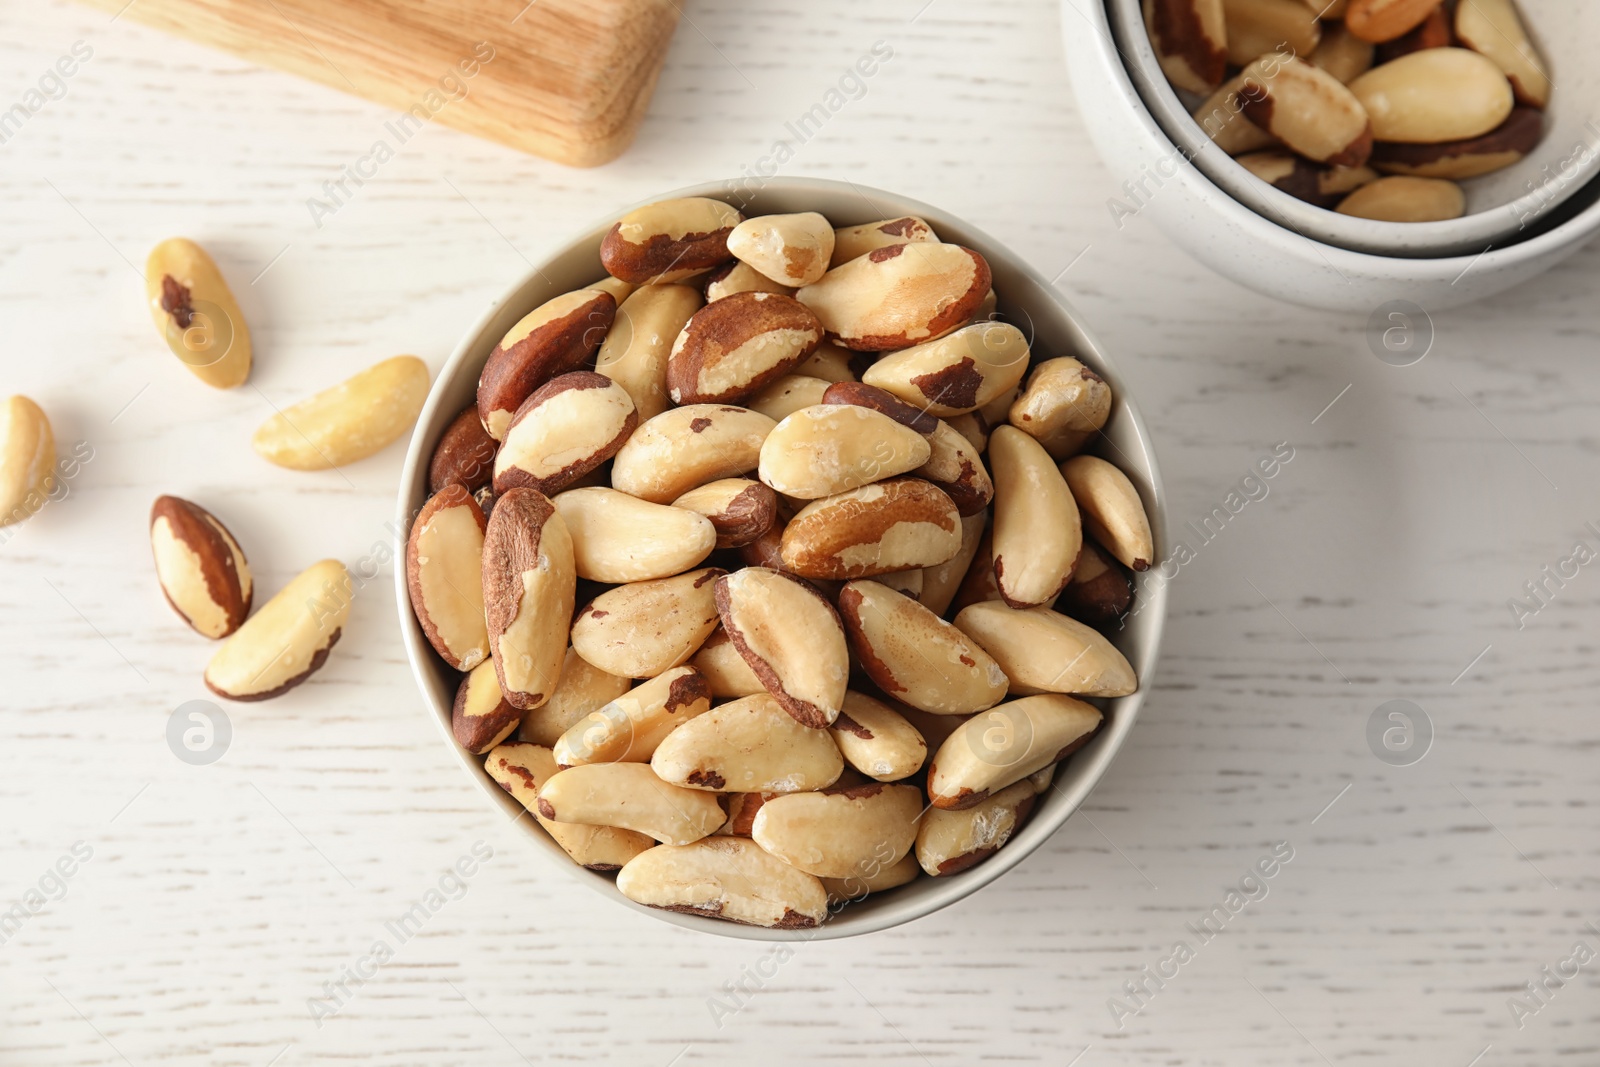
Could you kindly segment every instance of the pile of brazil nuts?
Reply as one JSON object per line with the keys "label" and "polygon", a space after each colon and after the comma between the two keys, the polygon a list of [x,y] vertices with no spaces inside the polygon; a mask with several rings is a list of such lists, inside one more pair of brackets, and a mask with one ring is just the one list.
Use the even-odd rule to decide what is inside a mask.
{"label": "pile of brazil nuts", "polygon": [[1098,436],[1113,406],[1108,383],[1067,355],[1035,362],[1022,332],[997,318],[988,263],[913,216],[838,228],[817,212],[749,217],[712,198],[657,202],[620,218],[600,245],[607,279],[550,300],[516,323],[486,359],[475,400],[444,432],[431,458],[428,499],[410,529],[406,561],[409,593],[421,629],[445,664],[462,673],[452,715],[454,736],[579,865],[616,874],[617,889],[638,903],[766,927],[811,928],[845,901],[982,863],[1019,829],[1060,761],[1095,735],[1103,714],[1090,700],[1132,694],[1139,684],[1128,661],[1096,627],[1117,625],[1154,550],[1140,495],[1118,467],[1080,451]]}
{"label": "pile of brazil nuts", "polygon": [[1514,165],[1541,141],[1552,81],[1511,0],[1142,0],[1146,27],[1163,70],[1174,88],[1192,94],[1193,117],[1212,140],[1260,179],[1306,202],[1356,217],[1395,222],[1442,221],[1462,216],[1466,199],[1458,182]]}

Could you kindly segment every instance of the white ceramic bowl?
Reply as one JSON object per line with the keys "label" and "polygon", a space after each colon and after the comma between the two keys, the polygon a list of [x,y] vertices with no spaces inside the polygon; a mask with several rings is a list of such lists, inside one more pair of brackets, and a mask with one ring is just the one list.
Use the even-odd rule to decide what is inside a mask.
{"label": "white ceramic bowl", "polygon": [[[1064,297],[1028,265],[979,230],[929,205],[852,183],[782,178],[737,196],[734,182],[712,183],[665,193],[660,197],[716,196],[740,205],[748,215],[816,209],[841,226],[912,213],[930,222],[943,238],[978,250],[990,263],[1002,313],[1032,338],[1035,360],[1070,354],[1097,370],[1112,386],[1116,404],[1098,450],[1115,460],[1138,487],[1151,519],[1159,559],[1168,543],[1164,523],[1164,496],[1148,432],[1113,362],[1102,353]],[[672,924],[730,937],[778,941],[838,938],[880,930],[923,916],[966,896],[1003,875],[1043,843],[1077,808],[1106,770],[1132,728],[1154,672],[1165,618],[1166,589],[1140,580],[1138,594],[1142,607],[1114,639],[1141,678],[1141,693],[1105,702],[1107,724],[1091,743],[1068,759],[1024,828],[988,861],[953,877],[929,878],[849,905],[815,930],[770,930],[643,907],[625,899],[614,887],[614,876],[580,869],[528,818],[515,823],[546,863],[601,891],[608,900]],[[437,441],[456,414],[473,402],[480,370],[493,346],[517,320],[545,300],[604,277],[597,250],[602,237],[623,209],[554,251],[521,279],[470,329],[437,378],[411,440],[399,491],[398,520],[404,530],[425,501],[428,464]],[[413,616],[403,568],[397,568],[396,585],[402,640],[425,701],[445,743],[492,803],[510,819],[523,809],[485,773],[481,760],[457,746],[451,731],[451,708],[460,675],[436,657]]]}
{"label": "white ceramic bowl", "polygon": [[1118,192],[1122,213],[1147,214],[1168,236],[1198,260],[1240,284],[1267,295],[1305,306],[1370,314],[1390,300],[1409,300],[1429,312],[1478,301],[1528,281],[1573,255],[1600,227],[1600,187],[1593,181],[1543,218],[1523,241],[1476,255],[1444,258],[1406,258],[1366,254],[1315,241],[1246,208],[1196,167],[1185,164],[1183,154],[1157,122],[1136,90],[1112,37],[1103,0],[1063,0],[1062,25],[1070,78],[1085,126],[1118,185],[1142,181],[1149,196]]}
{"label": "white ceramic bowl", "polygon": [[1213,143],[1191,116],[1192,109],[1164,77],[1142,20],[1140,0],[1106,0],[1113,35],[1139,96],[1167,137],[1191,156],[1196,167],[1220,188],[1257,213],[1308,238],[1350,250],[1384,256],[1437,257],[1475,255],[1491,245],[1503,247],[1528,236],[1538,222],[1600,172],[1600,127],[1587,128],[1596,121],[1595,101],[1600,99],[1600,64],[1593,63],[1589,54],[1600,35],[1600,5],[1590,0],[1517,0],[1525,22],[1557,82],[1546,115],[1546,136],[1532,153],[1512,167],[1461,183],[1467,197],[1467,212],[1462,218],[1432,223],[1399,224],[1350,217],[1310,204],[1259,180]]}

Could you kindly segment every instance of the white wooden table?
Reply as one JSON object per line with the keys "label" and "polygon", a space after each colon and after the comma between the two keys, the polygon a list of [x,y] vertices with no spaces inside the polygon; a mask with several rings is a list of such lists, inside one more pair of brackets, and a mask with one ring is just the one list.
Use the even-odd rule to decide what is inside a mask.
{"label": "white wooden table", "polygon": [[[80,39],[94,55],[0,150],[0,393],[27,393],[49,410],[62,446],[93,449],[69,491],[0,546],[0,911],[27,898],[64,855],[72,876],[0,945],[0,1064],[617,1063],[641,1064],[1038,1062],[1059,1065],[1594,1064],[1600,1054],[1600,958],[1534,1001],[1524,986],[1600,945],[1600,772],[1596,762],[1600,565],[1582,568],[1520,627],[1507,602],[1583,542],[1600,552],[1596,348],[1600,247],[1519,292],[1435,319],[1437,341],[1424,361],[1399,369],[1374,358],[1363,321],[1269,303],[1197,267],[1141,218],[1116,228],[1105,205],[1123,181],[1093,155],[1068,92],[1051,0],[762,3],[690,2],[643,135],[619,163],[575,172],[431,125],[319,228],[306,203],[383,134],[384,110],[67,3],[2,2],[0,108],[8,108]],[[419,353],[435,370],[478,312],[550,245],[627,201],[753,165],[879,39],[894,55],[782,171],[849,178],[939,203],[1011,244],[1069,291],[1138,392],[1164,465],[1175,535],[1219,506],[1257,460],[1285,441],[1295,458],[1245,507],[1178,573],[1164,659],[1140,728],[1084,811],[1014,873],[961,905],[881,936],[801,947],[731,1013],[725,986],[768,968],[766,947],[692,934],[610,906],[523,846],[456,767],[424,712],[399,646],[389,571],[365,587],[327,668],[286,700],[231,708],[232,746],[209,767],[181,763],[164,740],[170,713],[197,697],[210,647],[180,626],[153,584],[144,525],[152,497],[167,491],[211,503],[243,538],[264,592],[323,555],[356,563],[386,541],[402,448],[330,475],[282,472],[253,456],[248,434],[272,410],[393,353]],[[180,233],[205,242],[233,280],[257,342],[251,386],[218,394],[184,372],[153,337],[138,275],[149,246]],[[1368,746],[1369,716],[1393,698],[1422,707],[1435,735],[1420,763],[1390,766]],[[1211,941],[1189,931],[1280,841],[1294,855]],[[407,940],[388,929],[479,841],[494,855]],[[380,938],[396,949],[380,968],[363,964]],[[1166,964],[1181,939],[1194,958]]]}

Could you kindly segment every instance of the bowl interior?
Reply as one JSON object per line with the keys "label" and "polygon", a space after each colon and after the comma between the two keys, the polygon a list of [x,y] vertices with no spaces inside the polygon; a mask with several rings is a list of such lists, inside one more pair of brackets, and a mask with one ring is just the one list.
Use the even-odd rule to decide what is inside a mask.
{"label": "bowl interior", "polygon": [[1213,182],[1257,213],[1310,239],[1360,252],[1413,258],[1468,255],[1528,238],[1546,215],[1600,172],[1600,120],[1594,102],[1600,99],[1600,68],[1587,55],[1588,43],[1600,38],[1600,5],[1587,0],[1518,0],[1525,24],[1550,69],[1554,83],[1543,140],[1533,152],[1512,167],[1462,183],[1467,196],[1467,214],[1459,219],[1433,223],[1400,224],[1353,218],[1311,205],[1260,181],[1214,145],[1190,115],[1200,100],[1177,93],[1162,73],[1143,23],[1140,0],[1106,0],[1116,46],[1142,100],[1174,145],[1177,161],[1186,156]]}
{"label": "bowl interior", "polygon": [[[925,218],[943,238],[978,250],[991,264],[1001,314],[1031,338],[1034,361],[1064,355],[1077,357],[1110,382],[1115,398],[1114,411],[1094,451],[1116,462],[1138,487],[1152,523],[1159,560],[1166,544],[1162,486],[1146,428],[1117,371],[1079,322],[1071,305],[1035,271],[986,235],[929,205],[857,184],[816,179],[774,179],[758,186],[747,181],[709,183],[652,197],[720,196],[750,215],[807,210],[820,211],[839,226],[910,214]],[[614,876],[578,868],[530,818],[516,822],[554,864],[602,892],[614,902],[680,926],[731,937],[787,941],[850,936],[886,928],[932,912],[995,880],[1036,848],[1070,816],[1105,771],[1133,725],[1155,668],[1166,610],[1165,584],[1140,577],[1134,614],[1113,638],[1142,680],[1139,694],[1102,702],[1108,722],[1094,740],[1064,763],[1026,826],[989,860],[956,876],[928,879],[848,905],[815,930],[775,931],[647,908],[626,900],[614,887]],[[404,530],[425,501],[428,462],[439,439],[455,415],[473,402],[480,370],[497,341],[519,318],[548,299],[605,277],[597,249],[615,214],[541,261],[471,328],[436,380],[411,441],[399,493],[399,519]],[[486,774],[481,759],[460,748],[451,734],[450,713],[460,675],[437,658],[415,620],[402,567],[396,577],[402,638],[421,690],[447,744],[490,799],[511,819],[524,810]]]}

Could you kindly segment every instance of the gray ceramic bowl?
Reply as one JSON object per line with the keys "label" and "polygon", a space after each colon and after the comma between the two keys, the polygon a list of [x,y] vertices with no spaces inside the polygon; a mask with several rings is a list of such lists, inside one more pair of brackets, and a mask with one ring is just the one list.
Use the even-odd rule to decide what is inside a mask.
{"label": "gray ceramic bowl", "polygon": [[[1115,406],[1098,451],[1124,469],[1140,491],[1152,523],[1159,559],[1166,544],[1163,491],[1147,429],[1113,362],[1103,354],[1065,298],[1027,264],[983,233],[930,205],[852,183],[782,177],[757,188],[747,183],[711,183],[665,193],[660,197],[707,196],[724,198],[751,215],[815,209],[840,226],[913,213],[927,220],[945,240],[961,243],[984,254],[992,269],[1001,313],[1032,338],[1034,360],[1070,354],[1097,370],[1114,388]],[[625,899],[614,887],[614,876],[578,868],[530,818],[515,822],[544,863],[597,889],[607,900],[665,922],[712,934],[756,940],[785,941],[838,938],[885,929],[928,914],[970,894],[1004,874],[1035,850],[1075,811],[1108,768],[1134,724],[1154,672],[1165,619],[1165,586],[1140,580],[1140,609],[1114,639],[1141,678],[1141,693],[1105,702],[1108,723],[1092,742],[1069,759],[1023,829],[988,861],[953,877],[927,878],[847,906],[815,930],[770,930],[643,907]],[[601,238],[624,208],[552,252],[519,281],[469,331],[438,376],[412,437],[399,491],[398,520],[404,530],[425,500],[428,463],[438,440],[456,414],[473,402],[480,370],[497,341],[522,316],[546,300],[604,277],[598,253]],[[457,746],[451,731],[451,708],[460,675],[437,658],[414,619],[403,568],[397,568],[396,587],[402,640],[425,702],[443,740],[490,803],[510,819],[523,809],[485,773],[481,760]]]}

